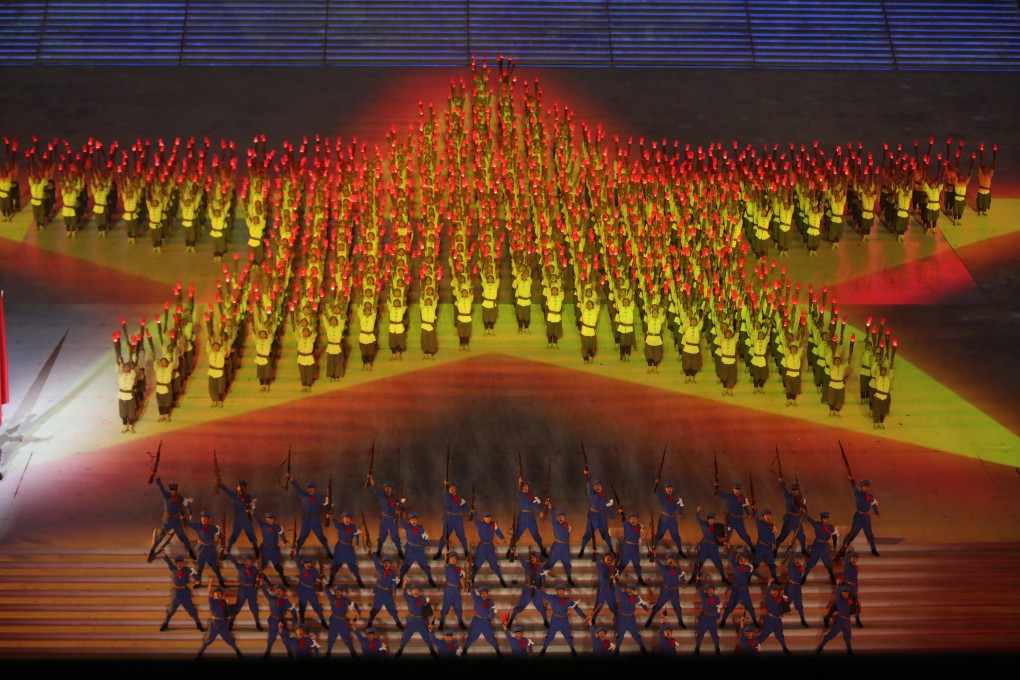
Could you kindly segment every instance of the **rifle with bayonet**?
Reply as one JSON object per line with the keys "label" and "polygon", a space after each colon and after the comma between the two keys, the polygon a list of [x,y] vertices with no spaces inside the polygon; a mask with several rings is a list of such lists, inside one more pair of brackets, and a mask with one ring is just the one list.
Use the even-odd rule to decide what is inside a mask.
{"label": "rifle with bayonet", "polygon": [[[545,490],[545,498],[551,498],[552,490],[552,481],[551,458],[547,462],[547,484]],[[540,512],[539,517],[544,520],[546,514],[544,506]]]}
{"label": "rifle with bayonet", "polygon": [[668,445],[664,445],[664,447],[660,461],[660,464],[657,471],[653,488],[653,494],[657,493],[661,480],[661,476],[663,471],[666,454]]}
{"label": "rifle with bayonet", "polygon": [[327,488],[325,501],[326,509],[326,513],[323,519],[323,523],[324,527],[329,527],[333,519],[334,508],[332,490],[332,473],[330,473]]}
{"label": "rifle with bayonet", "polygon": [[372,447],[370,453],[370,459],[368,468],[368,472],[365,479],[365,488],[368,488],[370,485],[370,481],[373,476],[374,464],[375,444],[375,440],[373,439]]}
{"label": "rifle with bayonet", "polygon": [[[610,489],[613,495],[614,500],[621,518],[625,523],[626,519],[625,511],[619,496],[612,482],[610,480]],[[614,551],[610,542],[609,548],[610,552],[613,552],[616,558],[616,564],[618,569],[622,554],[622,550],[624,539],[622,535],[618,540],[618,547],[616,551]]]}
{"label": "rifle with bayonet", "polygon": [[752,517],[755,514],[756,510],[755,494],[754,491],[753,476],[749,474],[749,481],[748,494],[747,501],[752,513]]}
{"label": "rifle with bayonet", "polygon": [[214,483],[214,495],[219,495],[220,491],[220,486],[222,483],[216,450],[214,448],[213,453],[213,459]]}
{"label": "rifle with bayonet", "polygon": [[293,561],[296,555],[297,537],[298,539],[297,523],[295,519],[293,523],[291,542],[290,557]]}
{"label": "rifle with bayonet", "polygon": [[718,467],[717,456],[715,452],[713,452],[714,476],[714,493],[718,495],[719,487],[719,471]]}
{"label": "rifle with bayonet", "polygon": [[471,493],[471,498],[468,513],[468,520],[473,521],[475,516],[476,496],[475,484],[472,480]]}
{"label": "rifle with bayonet", "polygon": [[289,488],[291,479],[291,452],[292,454],[291,446],[288,446],[288,453],[286,459],[277,467],[277,477],[279,480],[279,470],[285,467],[285,477],[282,486],[285,491]]}
{"label": "rifle with bayonet", "polygon": [[402,481],[400,459],[401,459],[400,448],[398,448],[397,455],[397,501],[395,509],[398,513],[403,511],[403,485]]}
{"label": "rifle with bayonet", "polygon": [[843,461],[849,478],[853,485],[854,477],[843,446],[840,440],[838,443]]}
{"label": "rifle with bayonet", "polygon": [[227,519],[225,511],[221,514],[221,525],[218,532],[217,537],[219,545],[219,559],[225,559],[227,555],[226,541],[227,523]]}
{"label": "rifle with bayonet", "polygon": [[152,484],[157,473],[161,455],[161,450],[162,442],[161,440],[155,454],[149,454],[152,459],[153,457],[153,462],[147,484]]}
{"label": "rifle with bayonet", "polygon": [[361,511],[362,528],[363,538],[363,546],[367,554],[371,554],[372,544],[364,511]]}
{"label": "rifle with bayonet", "polygon": [[[656,551],[653,534],[654,522],[654,509],[650,513],[650,519],[646,536],[646,541],[648,548],[648,559],[653,562],[656,558]],[[682,546],[677,546],[678,551],[682,550]]]}
{"label": "rifle with bayonet", "polygon": [[507,551],[505,557],[508,561],[516,561],[517,555],[518,529],[518,516],[515,514],[512,521],[511,530],[511,535]]}

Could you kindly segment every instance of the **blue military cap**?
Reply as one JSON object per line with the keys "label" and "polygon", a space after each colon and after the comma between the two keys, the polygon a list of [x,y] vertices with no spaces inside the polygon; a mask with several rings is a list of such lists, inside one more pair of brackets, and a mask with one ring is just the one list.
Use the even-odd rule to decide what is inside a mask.
{"label": "blue military cap", "polygon": [[716,517],[716,513],[712,512],[710,512],[706,514],[706,519],[715,519]]}
{"label": "blue military cap", "polygon": [[761,511],[761,515],[770,515],[772,514],[772,510],[768,508],[766,508]]}
{"label": "blue military cap", "polygon": [[673,629],[671,625],[667,624],[666,624],[662,626],[662,629],[665,630],[672,631]]}
{"label": "blue military cap", "polygon": [[630,512],[628,516],[629,517],[639,518],[639,513],[635,512]]}
{"label": "blue military cap", "polygon": [[869,480],[862,480],[860,483],[861,486],[869,486],[871,485]]}
{"label": "blue military cap", "polygon": [[366,634],[374,634],[378,631],[373,627],[369,627],[365,629]]}
{"label": "blue military cap", "polygon": [[826,511],[822,511],[824,512],[820,512],[820,518],[824,519],[830,517],[830,513]]}
{"label": "blue military cap", "polygon": [[493,514],[489,511],[487,510],[482,513],[482,517],[491,517],[492,515]]}
{"label": "blue military cap", "polygon": [[388,562],[392,563],[392,558],[388,556],[384,556],[381,558],[381,562],[386,563]]}
{"label": "blue military cap", "polygon": [[394,485],[392,481],[387,481],[382,485],[385,487],[393,487]]}
{"label": "blue military cap", "polygon": [[837,592],[845,592],[849,593],[853,591],[850,585],[845,583],[841,583],[837,588]]}
{"label": "blue military cap", "polygon": [[443,631],[443,635],[449,637],[450,637],[454,636],[454,632],[449,629],[447,629]]}
{"label": "blue military cap", "polygon": [[220,593],[224,592],[224,589],[220,586],[216,586],[213,588],[213,592],[220,592]]}
{"label": "blue military cap", "polygon": [[567,585],[565,582],[561,581],[556,583],[555,589],[558,590],[562,589],[566,589]]}
{"label": "blue military cap", "polygon": [[200,512],[200,517],[208,517],[210,516],[208,512],[204,510]]}
{"label": "blue military cap", "polygon": [[606,633],[607,631],[608,630],[604,627],[601,626],[597,628],[596,633]]}
{"label": "blue military cap", "polygon": [[308,487],[306,488],[316,488],[316,483],[314,482],[308,482],[306,486]]}
{"label": "blue military cap", "polygon": [[674,485],[673,481],[668,481],[662,486],[665,488],[673,487]]}
{"label": "blue military cap", "polygon": [[266,512],[265,514],[266,518],[275,518],[275,514],[272,512]]}
{"label": "blue military cap", "polygon": [[561,509],[554,509],[554,515],[558,515],[557,516],[561,515],[565,515],[564,511]]}
{"label": "blue military cap", "polygon": [[337,584],[333,586],[334,591],[340,591],[345,592],[346,589],[344,585],[340,584]]}
{"label": "blue military cap", "polygon": [[243,559],[248,560],[254,560],[255,558],[254,554],[252,553],[246,553],[243,557]]}
{"label": "blue military cap", "polygon": [[184,556],[182,555],[177,555],[174,560],[176,562],[184,562],[185,560]]}
{"label": "blue military cap", "polygon": [[448,485],[448,486],[455,487],[460,486],[454,481],[450,481]]}
{"label": "blue military cap", "polygon": [[168,484],[168,489],[172,491],[175,490],[177,490],[178,486],[176,483],[172,483]]}
{"label": "blue military cap", "polygon": [[737,489],[742,489],[742,487],[741,483],[737,482],[738,483],[734,483],[732,488]]}
{"label": "blue military cap", "polygon": [[238,486],[246,486],[247,484],[246,480],[243,479],[239,479],[238,482]]}
{"label": "blue military cap", "polygon": [[597,486],[595,485],[601,486],[602,484],[602,482],[598,480],[596,480],[592,482],[593,486]]}
{"label": "blue military cap", "polygon": [[799,484],[795,483],[793,484],[791,484],[791,490],[799,490]]}
{"label": "blue military cap", "polygon": [[702,591],[703,590],[712,589],[716,589],[716,584],[712,582],[704,582],[701,586]]}
{"label": "blue military cap", "polygon": [[626,588],[631,589],[637,589],[637,583],[635,582],[629,582],[626,584]]}
{"label": "blue military cap", "polygon": [[752,623],[745,623],[743,627],[745,635],[752,633],[757,631],[757,627]]}
{"label": "blue military cap", "polygon": [[512,632],[517,633],[523,633],[524,631],[523,627],[519,626],[515,626],[512,628]]}
{"label": "blue military cap", "polygon": [[348,511],[344,511],[341,513],[341,517],[353,517],[352,513]]}
{"label": "blue military cap", "polygon": [[416,582],[414,582],[409,584],[409,589],[421,589],[421,584]]}
{"label": "blue military cap", "polygon": [[407,514],[408,519],[413,519],[418,518],[418,514],[414,512]]}
{"label": "blue military cap", "polygon": [[770,584],[769,589],[772,590],[776,590],[781,589],[783,588],[783,584],[782,584],[778,581],[774,581]]}
{"label": "blue military cap", "polygon": [[845,555],[847,559],[856,558],[854,557],[859,558],[859,553],[853,550],[849,550]]}
{"label": "blue military cap", "polygon": [[482,585],[478,587],[478,591],[481,592],[489,592],[489,587],[485,585]]}

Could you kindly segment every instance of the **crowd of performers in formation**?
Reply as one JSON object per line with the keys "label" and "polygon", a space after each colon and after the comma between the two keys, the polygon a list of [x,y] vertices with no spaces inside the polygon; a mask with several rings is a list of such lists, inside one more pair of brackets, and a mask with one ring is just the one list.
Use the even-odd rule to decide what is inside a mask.
{"label": "crowd of performers in formation", "polygon": [[[675,655],[684,629],[682,588],[691,587],[694,655],[708,635],[717,654],[721,652],[719,631],[740,612],[737,639],[739,652],[759,652],[773,636],[784,653],[790,653],[784,636],[783,615],[796,610],[802,626],[808,628],[802,588],[816,564],[823,564],[833,589],[816,652],[840,635],[850,653],[852,621],[862,627],[858,583],[861,565],[851,542],[863,531],[874,556],[879,556],[871,523],[880,513],[868,479],[858,483],[846,465],[856,507],[843,542],[827,511],[811,515],[799,483],[786,484],[780,466],[776,478],[784,509],[782,517],[755,503],[753,486],[746,492],[738,482],[728,491],[715,484],[723,520],[697,506],[698,539],[684,545],[678,528],[686,506],[673,482],[655,479],[652,520],[646,525],[587,470],[583,470],[588,500],[586,524],[575,559],[583,559],[590,542],[598,582],[581,588],[573,580],[572,551],[577,543],[565,510],[535,493],[523,476],[518,479],[516,516],[505,534],[488,510],[475,513],[473,485],[470,504],[456,482],[444,480],[442,528],[434,537],[391,481],[378,485],[370,472],[365,482],[378,504],[377,541],[372,541],[365,513],[333,512],[332,485],[323,494],[314,483],[284,482],[300,497],[301,511],[289,536],[273,512],[256,511],[257,500],[242,479],[233,490],[217,479],[217,488],[231,501],[232,528],[227,539],[227,512],[218,527],[204,510],[195,522],[191,501],[176,486],[154,477],[165,504],[162,526],[155,532],[148,560],[163,557],[174,581],[162,631],[181,607],[206,634],[199,656],[218,637],[242,655],[231,632],[240,613],[250,611],[257,631],[267,630],[266,658],[278,639],[292,656],[319,656],[320,647],[313,630],[316,619],[326,640],[325,656],[329,657],[338,638],[353,656],[388,656],[387,635],[373,625],[384,610],[401,633],[397,657],[416,635],[434,656],[464,656],[479,641],[516,656],[543,655],[558,635],[576,656],[574,632],[583,628],[595,655],[619,654],[629,644],[646,653],[638,617],[646,615],[645,630],[658,623],[656,650]],[[207,567],[211,624],[206,632],[189,591],[200,587]],[[541,616],[546,632],[543,640],[531,640],[515,619],[531,607]],[[220,562],[228,560],[237,569],[236,597],[229,603]],[[517,604],[501,612],[508,587],[504,570],[522,587]],[[183,554],[171,559],[164,551],[175,536],[197,564],[191,567]],[[372,561],[376,579],[363,579],[357,555],[362,549]],[[239,559],[230,552],[243,535],[252,548]],[[440,584],[433,575],[430,559],[444,562]],[[645,577],[649,571],[660,574],[657,596]],[[304,544],[314,534],[323,548],[311,554]],[[470,623],[465,622],[464,601],[468,595],[475,611]],[[477,581],[489,571],[503,591]],[[478,541],[470,547],[465,524],[475,526]],[[527,534],[532,542],[525,555],[518,542]],[[707,578],[708,565],[718,571],[719,584]],[[332,550],[324,528],[337,530]],[[189,528],[197,535],[197,556],[188,537]],[[502,648],[495,631],[501,623],[506,644]],[[445,626],[455,615],[461,634]],[[502,567],[496,548],[507,547]],[[549,516],[544,537],[538,522]],[[402,620],[395,595],[405,603]],[[616,541],[610,528],[619,516]],[[670,606],[677,624],[666,621]],[[383,552],[389,541],[397,555]],[[305,622],[309,607],[316,618]],[[595,598],[587,605],[575,597]],[[833,565],[842,562],[840,579]],[[348,575],[349,586],[336,581]],[[267,628],[261,624],[268,608]],[[290,545],[289,561],[282,551]]]}
{"label": "crowd of performers in formation", "polygon": [[[439,352],[439,302],[449,302],[459,349],[468,351],[478,306],[485,335],[494,334],[501,299],[512,297],[518,332],[529,333],[534,304],[540,305],[547,349],[558,349],[565,305],[572,304],[584,362],[596,360],[599,317],[607,315],[621,361],[627,361],[641,339],[648,372],[658,372],[668,332],[693,382],[706,349],[714,357],[724,393],[732,396],[741,357],[758,392],[764,391],[770,357],[782,376],[788,405],[795,405],[806,363],[830,412],[839,415],[852,353],[835,302],[809,285],[805,293],[769,255],[787,256],[795,236],[812,255],[826,242],[836,249],[849,228],[867,240],[879,214],[886,229],[902,238],[913,218],[933,234],[943,207],[955,225],[964,216],[971,177],[977,176],[976,212],[989,211],[997,148],[986,158],[984,143],[965,157],[963,140],[947,140],[944,154],[930,137],[926,148],[885,145],[876,155],[850,142],[828,153],[818,145],[681,147],[680,142],[608,139],[602,126],[575,120],[571,108],[545,105],[538,82],[518,81],[512,61],[500,58],[496,66],[473,65],[469,83],[453,81],[445,111],[421,103],[419,120],[402,135],[394,125],[382,147],[321,137],[269,150],[265,136],[255,137],[241,164],[235,142],[138,140],[127,149],[91,139],[77,152],[67,142],[34,140],[24,155],[35,225],[45,228],[60,198],[67,234],[74,239],[91,213],[101,237],[116,226],[110,217],[118,211],[130,241],[149,233],[156,253],[180,229],[187,251],[208,236],[216,263],[226,257],[236,223],[246,225],[248,255],[223,264],[215,301],[202,311],[176,287],[176,304],[158,314],[159,352],[149,339],[154,326],[116,334],[123,427],[130,432],[139,406],[127,374],[142,367],[147,343],[154,362],[160,419],[169,419],[186,375],[194,369],[195,324],[204,325],[211,405],[221,406],[251,334],[260,389],[269,390],[286,328],[294,334],[302,390],[311,391],[322,357],[331,382],[345,375],[347,339],[356,335],[364,371],[373,368],[384,326],[392,359],[404,357],[413,312],[425,360]],[[870,324],[856,369],[877,428],[888,411],[893,349],[888,329]],[[0,177],[0,204],[7,217],[20,207],[18,142],[5,139],[5,165]],[[131,345],[126,358],[119,353],[121,336]]]}

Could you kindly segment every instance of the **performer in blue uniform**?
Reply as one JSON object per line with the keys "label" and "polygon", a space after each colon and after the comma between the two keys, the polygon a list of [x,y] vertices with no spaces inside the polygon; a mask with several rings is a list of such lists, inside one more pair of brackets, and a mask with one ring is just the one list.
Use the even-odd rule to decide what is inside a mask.
{"label": "performer in blue uniform", "polygon": [[638,644],[641,653],[647,653],[640,635],[636,621],[636,608],[640,607],[649,612],[649,605],[637,594],[637,584],[632,582],[623,587],[617,584],[616,588],[619,611],[616,618],[617,622],[616,647],[614,654],[619,655],[625,635],[630,635]]}
{"label": "performer in blue uniform", "polygon": [[716,514],[712,512],[706,513],[706,518],[702,520],[700,505],[696,510],[696,519],[702,531],[702,538],[699,544],[698,566],[692,576],[692,580],[696,580],[707,561],[711,561],[717,568],[724,584],[729,584],[719,550],[720,540],[716,531]]}
{"label": "performer in blue uniform", "polygon": [[750,582],[754,575],[754,569],[743,552],[737,556],[736,551],[730,546],[729,558],[734,577],[727,604],[723,612],[719,627],[724,628],[727,617],[735,608],[740,603],[750,615],[755,626],[758,624],[749,590]]}
{"label": "performer in blue uniform", "polygon": [[652,548],[653,552],[668,532],[675,545],[675,550],[681,558],[688,559],[684,552],[678,527],[678,521],[684,514],[684,506],[682,498],[674,493],[674,485],[672,480],[656,490],[657,499],[660,505],[660,513]]}
{"label": "performer in blue uniform", "polygon": [[[156,477],[155,482],[164,501],[164,509],[162,523],[153,542],[154,548],[160,544],[168,532],[172,530],[184,546],[192,560],[196,559],[195,553],[186,534],[183,519],[186,514],[186,505],[190,504],[190,499],[183,498],[178,492],[178,487],[177,483],[170,483],[165,489],[160,477]],[[149,561],[153,556],[150,552]]]}
{"label": "performer in blue uniform", "polygon": [[871,553],[875,556],[879,556],[872,527],[871,513],[873,512],[876,518],[880,516],[877,499],[871,494],[871,485],[869,480],[862,480],[857,490],[855,480],[850,476],[850,482],[854,491],[855,501],[855,512],[850,529],[844,539],[836,559],[841,559],[846,553],[848,548],[859,532],[863,531],[871,549]]}
{"label": "performer in blue uniform", "polygon": [[793,535],[800,543],[802,553],[805,557],[809,555],[801,514],[801,508],[806,508],[806,501],[800,491],[799,484],[791,484],[788,489],[784,481],[780,476],[779,480],[785,503],[785,509],[782,527],[776,541],[777,546],[774,556],[778,556],[778,547],[782,545],[787,537]]}
{"label": "performer in blue uniform", "polygon": [[637,512],[631,512],[625,520],[622,508],[620,512],[622,528],[622,542],[620,548],[618,571],[621,575],[628,565],[632,566],[639,584],[643,586],[647,585],[642,576],[641,563],[641,548],[640,541],[643,531],[643,527],[639,522],[639,516]]}
{"label": "performer in blue uniform", "polygon": [[[551,510],[551,524],[554,540],[549,557],[542,570],[548,572],[558,563],[562,564],[566,574],[568,583],[573,586],[570,549],[569,547],[570,527],[567,522],[565,512],[560,509]],[[551,509],[551,503],[547,500],[547,506]]]}
{"label": "performer in blue uniform", "polygon": [[218,487],[231,499],[233,522],[231,533],[226,543],[226,550],[229,554],[232,547],[242,533],[247,537],[251,544],[253,550],[258,551],[258,545],[253,525],[253,515],[257,499],[253,498],[247,491],[245,480],[241,479],[237,484],[236,491],[233,491],[222,482]]}
{"label": "performer in blue uniform", "polygon": [[361,647],[362,658],[366,659],[388,657],[388,649],[386,644],[378,635],[375,627],[367,626],[363,632],[359,630],[355,630],[355,634]]}
{"label": "performer in blue uniform", "polygon": [[811,547],[810,555],[805,570],[803,584],[814,565],[820,561],[824,564],[829,574],[831,583],[835,586],[836,580],[833,571],[833,563],[829,545],[835,548],[837,543],[838,532],[835,526],[830,523],[830,512],[821,512],[818,522],[805,513],[803,519],[814,529],[815,539]]}
{"label": "performer in blue uniform", "polygon": [[302,516],[300,533],[296,540],[295,553],[299,554],[304,543],[311,532],[316,536],[325,550],[327,555],[331,560],[333,556],[322,528],[322,514],[325,507],[329,504],[330,500],[316,494],[316,484],[312,482],[307,483],[307,491],[303,489],[296,480],[292,480],[291,484],[302,500]]}
{"label": "performer in blue uniform", "polygon": [[515,658],[529,658],[533,653],[534,644],[532,640],[524,636],[524,629],[520,626],[514,626],[511,628],[508,624],[504,624],[504,633],[510,649],[511,656]]}
{"label": "performer in blue uniform", "polygon": [[211,619],[209,627],[202,645],[197,655],[201,659],[205,651],[212,643],[218,637],[234,650],[238,658],[242,658],[242,654],[229,628],[228,604],[222,587],[214,587],[210,580],[209,587],[209,606]]}
{"label": "performer in blue uniform", "polygon": [[360,532],[352,521],[352,512],[342,511],[340,521],[334,520],[334,525],[337,532],[337,541],[334,547],[333,562],[328,580],[327,587],[331,587],[340,568],[347,566],[356,579],[359,587],[365,587],[360,575],[356,553],[356,547],[360,547]]}
{"label": "performer in blue uniform", "polygon": [[314,613],[318,616],[323,630],[329,627],[325,620],[323,608],[318,597],[318,589],[321,585],[321,576],[313,561],[298,555],[295,559],[298,569],[298,582],[296,588],[296,592],[298,596],[298,611],[300,625],[305,626],[305,614],[308,606],[310,605]]}
{"label": "performer in blue uniform", "polygon": [[227,558],[234,564],[238,572],[238,584],[235,601],[231,608],[230,622],[229,627],[232,629],[239,613],[246,604],[253,615],[257,631],[264,631],[260,621],[257,593],[260,571],[256,565],[252,554],[244,555],[243,563],[232,555],[228,554]]}
{"label": "performer in blue uniform", "polygon": [[191,568],[187,566],[183,556],[177,556],[173,561],[168,557],[164,555],[164,559],[171,574],[173,583],[170,594],[170,601],[164,621],[160,628],[160,632],[168,630],[170,621],[178,608],[182,608],[191,616],[199,630],[204,632],[204,628],[199,619],[192,599],[190,585],[195,573]]}
{"label": "performer in blue uniform", "polygon": [[466,499],[458,494],[458,485],[454,482],[446,483],[444,479],[445,492],[443,497],[444,505],[443,530],[433,559],[440,559],[444,548],[448,545],[450,535],[454,533],[461,542],[465,558],[469,552],[464,525],[464,516],[468,511]]}
{"label": "performer in blue uniform", "polygon": [[405,536],[406,558],[400,568],[399,579],[402,583],[411,566],[415,564],[421,567],[428,579],[430,586],[436,587],[426,556],[429,540],[428,534],[423,526],[419,522],[419,518],[417,513],[412,512],[407,515],[406,520],[402,514],[399,519],[400,526],[405,530]]}
{"label": "performer in blue uniform", "polygon": [[696,633],[694,654],[698,656],[704,635],[708,634],[712,637],[717,655],[721,654],[719,643],[718,625],[719,607],[722,601],[715,593],[715,585],[706,581],[699,591],[701,610],[697,617],[698,624]]}
{"label": "performer in blue uniform", "polygon": [[820,655],[827,643],[838,635],[842,634],[848,654],[852,654],[851,633],[850,617],[855,614],[857,607],[856,600],[853,596],[852,588],[846,584],[842,584],[837,587],[835,599],[825,617],[826,623],[835,616],[830,629],[823,638],[816,651]]}
{"label": "performer in blue uniform", "polygon": [[775,555],[777,549],[775,527],[772,521],[772,513],[771,509],[766,508],[761,511],[760,516],[755,518],[757,529],[757,538],[752,559],[752,568],[756,571],[762,563],[767,565],[773,580],[777,576],[776,572]]}
{"label": "performer in blue uniform", "polygon": [[471,622],[467,639],[462,652],[466,655],[470,647],[480,638],[484,638],[495,650],[497,656],[501,656],[497,640],[493,631],[492,623],[496,616],[497,608],[495,601],[489,597],[489,588],[481,585],[472,595],[475,612]]}
{"label": "performer in blue uniform", "polygon": [[577,656],[568,619],[570,612],[573,611],[584,620],[587,618],[580,604],[566,595],[566,583],[561,582],[556,584],[556,595],[550,595],[541,590],[537,591],[545,604],[552,612],[550,624],[540,655],[544,655],[551,642],[557,634],[562,635],[566,641],[573,656]]}
{"label": "performer in blue uniform", "polygon": [[508,625],[512,625],[515,617],[521,613],[531,604],[541,614],[544,624],[548,628],[548,619],[543,601],[539,592],[545,585],[545,580],[548,573],[539,563],[539,554],[529,551],[528,555],[518,557],[519,561],[524,570],[524,583],[519,601],[513,609],[508,620]]}
{"label": "performer in blue uniform", "polygon": [[403,630],[403,625],[399,619],[394,598],[394,594],[398,577],[396,571],[393,567],[391,558],[387,556],[381,559],[373,554],[373,560],[377,574],[376,583],[374,589],[374,597],[367,624],[370,628],[378,613],[384,608],[391,615],[397,627]]}
{"label": "performer in blue uniform", "polygon": [[257,517],[257,521],[262,537],[262,541],[259,551],[260,568],[264,569],[269,564],[273,565],[279,575],[284,586],[289,587],[289,583],[284,573],[280,544],[286,545],[288,541],[283,528],[276,520],[274,512],[265,512],[265,520]]}
{"label": "performer in blue uniform", "polygon": [[768,582],[768,591],[765,598],[765,616],[761,632],[758,641],[759,645],[763,645],[770,636],[774,635],[779,642],[785,654],[791,653],[786,644],[785,640],[782,616],[789,608],[789,597],[783,593],[783,586],[773,578]]}
{"label": "performer in blue uniform", "polygon": [[445,569],[445,582],[443,590],[443,600],[440,615],[439,629],[445,629],[445,620],[447,615],[451,610],[455,613],[461,629],[465,631],[467,627],[463,619],[463,612],[462,589],[466,587],[464,581],[467,576],[459,565],[457,555],[451,552],[447,557],[447,563]]}
{"label": "performer in blue uniform", "polygon": [[523,477],[519,477],[518,484],[517,498],[518,502],[517,529],[513,538],[514,542],[520,539],[527,530],[536,543],[543,558],[548,558],[548,554],[539,531],[536,517],[542,509],[543,500],[530,492],[530,486]]}
{"label": "performer in blue uniform", "polygon": [[588,542],[592,541],[593,550],[597,549],[594,542],[596,532],[600,533],[606,545],[612,550],[612,544],[609,536],[608,525],[610,509],[615,501],[604,492],[602,483],[597,480],[591,482],[589,472],[585,470],[589,503],[586,528],[578,555],[579,559],[583,557]]}
{"label": "performer in blue uniform", "polygon": [[380,557],[384,542],[389,538],[394,544],[397,550],[398,559],[404,559],[404,555],[399,537],[397,518],[399,507],[405,500],[394,496],[394,486],[392,482],[386,481],[381,490],[377,486],[373,478],[370,474],[368,479],[372,489],[378,500],[380,509],[380,520],[376,552],[376,557]]}
{"label": "performer in blue uniform", "polygon": [[687,583],[687,575],[678,566],[678,555],[670,553],[663,562],[663,559],[655,562],[662,576],[663,583],[657,600],[653,606],[644,627],[650,628],[655,615],[668,604],[672,604],[677,618],[677,625],[682,628],[687,629],[683,621],[679,590],[680,586]]}
{"label": "performer in blue uniform", "polygon": [[754,550],[754,544],[744,525],[744,516],[751,517],[751,510],[747,499],[742,493],[742,486],[738,483],[733,483],[732,492],[721,491],[716,486],[716,493],[724,502],[726,506],[726,516],[727,532],[736,532],[750,549]]}
{"label": "performer in blue uniform", "polygon": [[[430,601],[428,597],[423,596],[421,587],[417,584],[412,584],[410,588],[404,590],[404,598],[407,606],[406,625],[399,647],[395,655],[397,657],[401,656],[405,647],[413,635],[418,634],[427,646],[432,656],[438,656],[432,644],[427,625],[423,617],[423,609]],[[412,549],[408,546],[408,553]]]}
{"label": "performer in blue uniform", "polygon": [[221,587],[225,585],[217,558],[217,539],[221,531],[220,527],[211,524],[208,511],[201,511],[199,522],[194,522],[190,516],[187,525],[196,532],[198,544],[198,556],[195,588],[200,587],[204,569],[207,565],[216,576]]}
{"label": "performer in blue uniform", "polygon": [[[281,628],[285,630],[288,619],[292,620],[296,619],[296,608],[290,600],[285,597],[283,586],[276,585],[272,592],[263,584],[262,591],[267,601],[270,611],[268,622],[268,633],[267,646],[263,658],[268,658],[277,638],[280,634]],[[288,647],[284,644],[290,658],[291,653]]]}
{"label": "performer in blue uniform", "polygon": [[505,588],[507,586],[498,563],[494,543],[498,538],[501,543],[505,543],[505,536],[492,519],[491,512],[485,511],[482,515],[482,520],[473,519],[478,535],[478,543],[476,547],[471,577],[472,583],[483,565],[488,564],[498,578],[501,586]]}
{"label": "performer in blue uniform", "polygon": [[327,648],[325,657],[330,658],[335,641],[339,637],[347,647],[352,657],[357,656],[355,650],[351,633],[349,614],[353,612],[355,620],[361,612],[360,606],[345,595],[345,587],[338,584],[331,590],[327,589],[326,593],[330,604],[331,612],[329,622]]}

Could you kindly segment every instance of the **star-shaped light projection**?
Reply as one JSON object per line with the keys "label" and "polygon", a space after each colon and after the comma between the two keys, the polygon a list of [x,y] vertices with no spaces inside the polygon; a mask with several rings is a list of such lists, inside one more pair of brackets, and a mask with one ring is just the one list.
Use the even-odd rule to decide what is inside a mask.
{"label": "star-shaped light projection", "polygon": [[[649,450],[662,451],[659,440],[667,434],[692,452],[718,449],[731,459],[742,446],[737,434],[750,423],[785,443],[784,450],[798,449],[798,441],[840,437],[860,449],[877,440],[891,441],[910,457],[932,450],[1016,465],[1016,418],[953,366],[961,336],[938,326],[938,304],[978,304],[986,294],[959,264],[973,258],[995,261],[987,246],[1015,239],[1016,202],[998,199],[988,218],[967,213],[963,230],[945,226],[931,238],[912,220],[906,243],[897,245],[878,225],[867,246],[846,239],[838,251],[821,250],[819,258],[808,258],[798,245],[785,262],[789,278],[827,288],[850,323],[845,335],[865,333],[865,318],[887,318],[902,338],[889,429],[873,432],[866,408],[856,403],[856,375],[851,374],[844,418],[830,419],[809,384],[798,408],[784,408],[776,375],[769,378],[770,395],[753,396],[743,373],[733,398],[722,398],[708,363],[697,384],[684,384],[669,344],[660,374],[647,374],[639,352],[630,364],[615,359],[608,313],[599,318],[600,351],[596,367],[581,364],[572,306],[566,305],[560,351],[545,350],[538,305],[533,306],[533,335],[516,335],[509,304],[501,305],[495,336],[483,336],[477,316],[470,353],[457,353],[452,307],[444,303],[440,313],[440,352],[435,363],[420,362],[416,349],[419,321],[413,312],[408,325],[410,351],[403,361],[387,361],[385,322],[378,335],[382,351],[373,371],[360,371],[353,325],[347,341],[352,351],[344,379],[331,383],[319,377],[310,396],[300,394],[294,336],[287,330],[272,390],[261,394],[255,387],[252,336],[246,336],[245,355],[223,411],[208,409],[203,362],[199,364],[170,423],[156,424],[154,397],[150,394],[138,428],[143,437],[126,444],[118,433],[108,333],[121,313],[132,327],[160,312],[176,281],[194,281],[200,311],[213,301],[216,278],[224,278],[220,263],[210,266],[208,240],[198,258],[170,252],[157,255],[117,240],[64,240],[56,222],[40,233],[32,229],[28,212],[21,212],[0,239],[8,253],[19,242],[17,261],[6,260],[4,283],[8,291],[31,285],[60,302],[96,304],[69,308],[66,316],[48,320],[53,329],[71,327],[74,344],[84,349],[61,379],[49,409],[49,448],[63,452],[50,458],[51,464],[78,465],[75,453],[99,452],[101,460],[130,460],[135,474],[149,465],[141,450],[154,451],[160,437],[172,438],[171,451],[199,451],[221,441],[221,465],[243,470],[250,449],[261,459],[282,457],[290,442],[323,469],[339,461],[354,468],[364,461],[366,443],[378,430],[390,430],[393,437],[438,442],[460,422],[483,423],[499,442],[521,439],[530,470],[541,470],[543,455],[533,442],[542,439],[571,452],[576,439],[590,438],[595,457],[613,457],[596,443],[599,434],[611,435],[609,424],[590,430],[593,419],[631,421]],[[204,454],[163,463],[183,478],[203,479],[209,467]],[[619,409],[582,408],[586,395],[619,395]],[[246,257],[240,212],[227,265],[236,251]],[[405,461],[423,460],[431,449],[424,442],[415,450],[405,450]],[[570,479],[577,471],[565,460],[554,469],[556,479]],[[429,473],[406,462],[404,475],[414,472],[423,488]],[[250,470],[243,473],[267,486],[272,474]],[[69,423],[94,423],[86,437]],[[494,446],[489,439],[474,442],[478,448]],[[169,243],[180,249],[180,237],[173,233]],[[963,338],[979,333],[979,323]]]}

